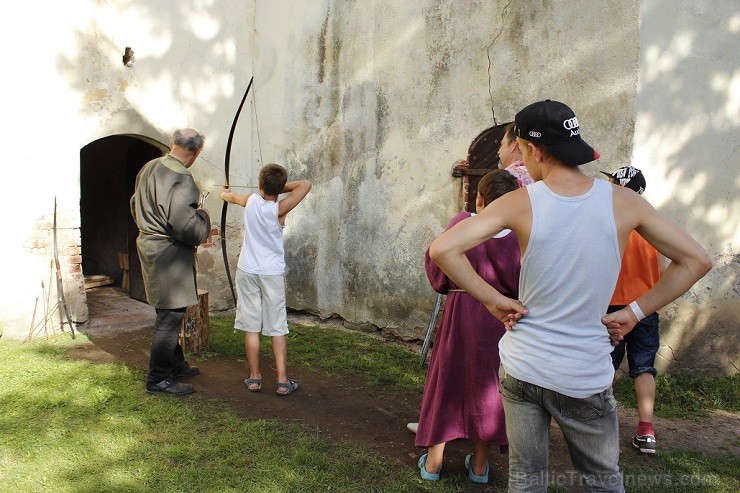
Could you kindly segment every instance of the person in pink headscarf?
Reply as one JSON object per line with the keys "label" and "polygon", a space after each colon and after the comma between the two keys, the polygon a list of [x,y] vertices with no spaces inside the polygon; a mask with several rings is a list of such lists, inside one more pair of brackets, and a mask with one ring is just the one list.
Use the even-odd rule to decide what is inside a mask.
{"label": "person in pink headscarf", "polygon": [[517,180],[522,188],[530,184],[535,183],[527,170],[522,159],[522,155],[516,138],[514,132],[515,123],[513,122],[507,125],[498,151],[499,161],[499,168],[504,169],[511,173]]}

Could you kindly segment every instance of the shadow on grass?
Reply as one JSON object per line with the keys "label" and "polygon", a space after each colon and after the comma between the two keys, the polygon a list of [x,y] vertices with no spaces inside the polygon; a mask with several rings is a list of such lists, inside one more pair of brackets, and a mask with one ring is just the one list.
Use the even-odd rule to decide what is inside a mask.
{"label": "shadow on grass", "polygon": [[21,345],[0,344],[0,358],[7,373],[0,397],[0,481],[3,491],[104,492],[183,492],[358,491],[358,485],[365,491],[420,491],[413,471],[398,471],[388,475],[388,465],[353,448],[316,439],[308,428],[263,420],[243,420],[222,406],[195,396],[185,399],[147,395],[141,392],[142,373],[121,364],[95,364],[64,359],[62,345],[37,343]]}
{"label": "shadow on grass", "polygon": [[[17,345],[0,342],[0,359],[3,363],[3,385],[0,389],[0,490],[11,492],[281,492],[417,492],[505,491],[506,477],[496,477],[488,486],[472,486],[463,475],[451,475],[436,483],[420,481],[416,470],[383,461],[347,442],[329,443],[316,437],[314,428],[265,420],[248,420],[238,417],[228,406],[195,395],[187,398],[148,395],[140,391],[144,373],[120,363],[98,364],[65,358],[65,338],[47,342]],[[363,335],[310,327],[294,327],[290,342],[300,357],[296,364],[335,373],[370,375],[384,374],[375,384],[420,390],[426,368],[419,368],[416,354]],[[740,465],[734,456],[708,456],[695,452],[662,450],[657,457],[631,456],[621,459],[628,492],[739,492]],[[242,334],[234,334],[228,318],[213,323],[211,351],[215,354],[243,355]],[[567,485],[552,484],[550,492],[570,491],[577,478]]]}

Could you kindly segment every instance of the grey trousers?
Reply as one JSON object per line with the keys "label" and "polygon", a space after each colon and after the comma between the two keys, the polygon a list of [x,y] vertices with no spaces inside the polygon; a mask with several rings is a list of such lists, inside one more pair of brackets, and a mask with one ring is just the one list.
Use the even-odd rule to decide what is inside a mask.
{"label": "grey trousers", "polygon": [[[587,492],[624,492],[623,479],[618,465],[619,451],[618,414],[611,387],[597,394],[581,399],[571,397],[517,379],[506,373],[502,366],[500,370],[500,392],[503,398],[507,434],[509,441],[509,493],[547,492],[548,484],[564,486],[583,485]],[[562,431],[569,450],[575,472],[569,477],[553,477],[548,474],[548,460],[551,419],[556,421]]]}

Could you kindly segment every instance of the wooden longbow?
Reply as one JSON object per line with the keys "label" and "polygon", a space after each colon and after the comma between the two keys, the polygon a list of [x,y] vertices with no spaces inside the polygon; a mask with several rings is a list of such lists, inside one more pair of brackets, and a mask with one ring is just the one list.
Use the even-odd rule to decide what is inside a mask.
{"label": "wooden longbow", "polygon": [[[75,339],[75,333],[74,326],[71,319],[64,295],[63,282],[59,257],[57,231],[57,200],[55,196],[54,203],[53,226],[53,254],[56,272],[56,283],[58,300],[58,304],[61,305],[60,316],[63,313],[70,328],[72,338]],[[64,322],[62,320],[61,325],[63,331]]]}
{"label": "wooden longbow", "polygon": [[[251,77],[247,88],[235,114],[228,137],[225,155],[224,169],[225,175],[225,182],[228,187],[229,184],[229,178],[230,158],[233,139],[238,119],[253,83],[253,77]],[[226,223],[228,202],[224,201],[221,214],[221,243],[224,265],[232,295],[235,306],[237,300],[236,293],[228,261],[226,238]]]}

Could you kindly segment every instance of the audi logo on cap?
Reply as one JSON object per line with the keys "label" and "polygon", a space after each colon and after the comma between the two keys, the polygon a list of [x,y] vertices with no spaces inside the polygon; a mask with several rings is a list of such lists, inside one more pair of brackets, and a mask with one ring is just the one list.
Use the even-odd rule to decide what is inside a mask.
{"label": "audi logo on cap", "polygon": [[543,135],[539,132],[533,131],[529,131],[529,136],[537,138],[539,138]]}
{"label": "audi logo on cap", "polygon": [[563,122],[564,128],[568,130],[572,130],[579,127],[578,119],[575,117],[568,119]]}

